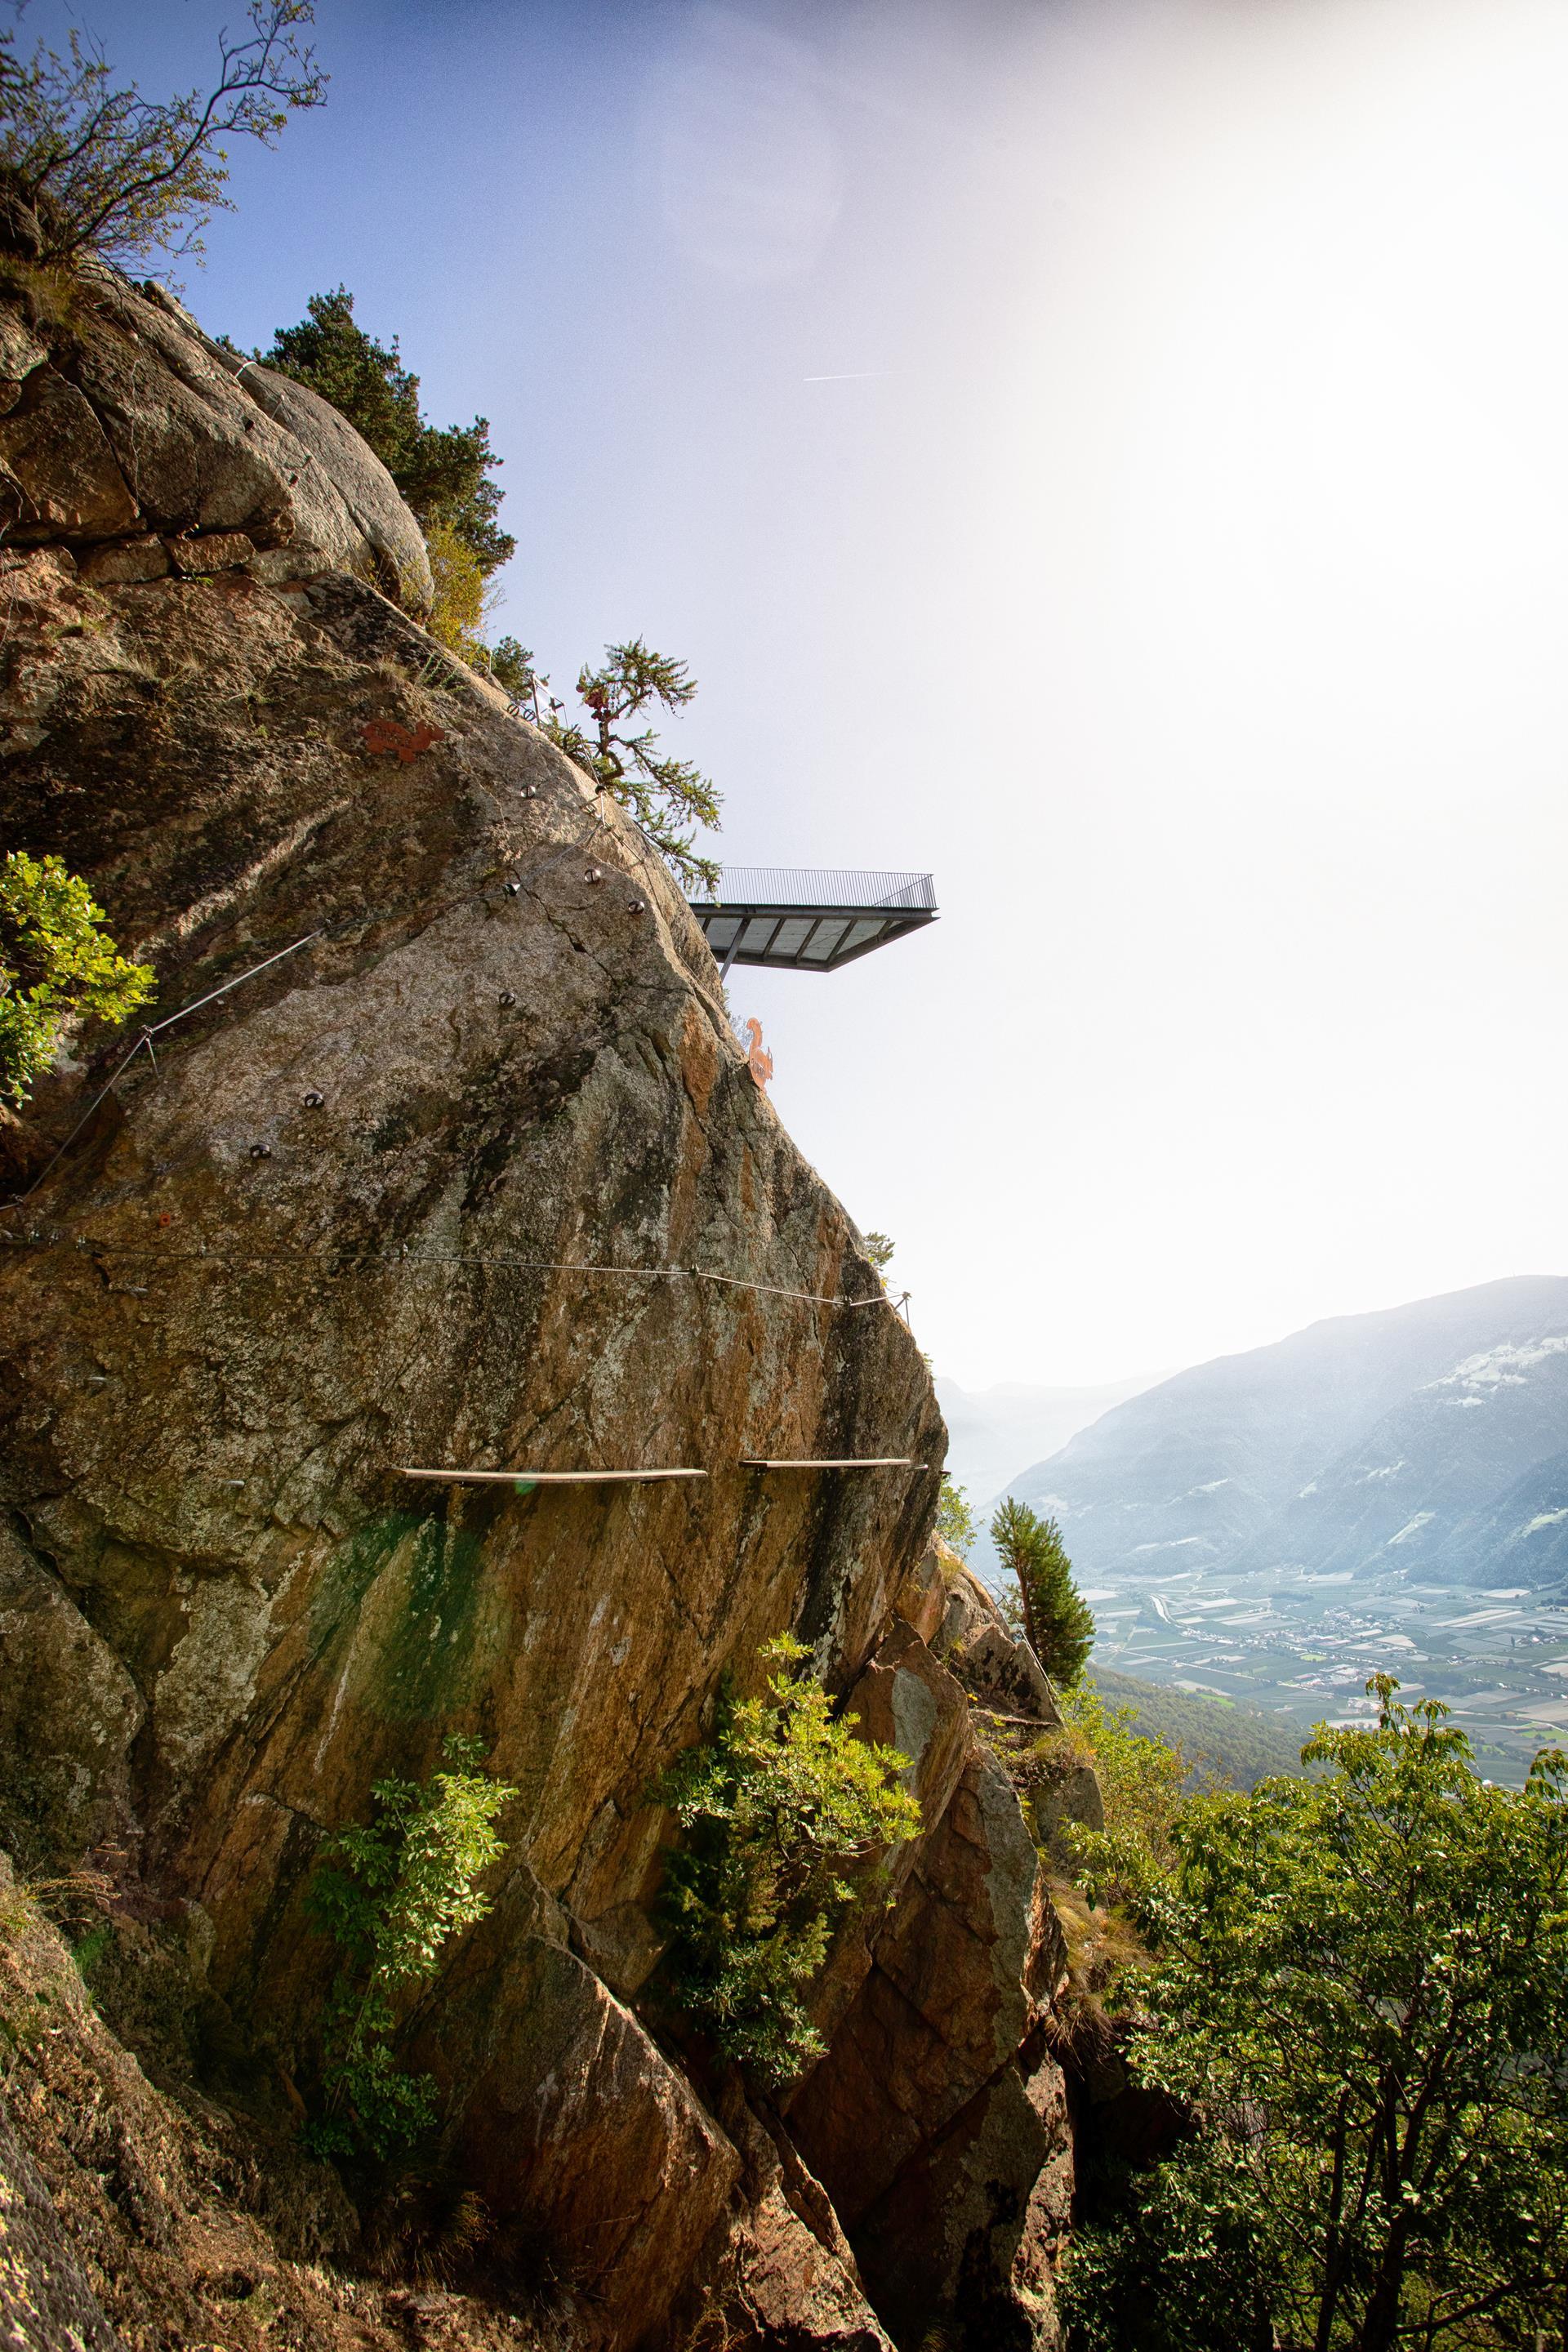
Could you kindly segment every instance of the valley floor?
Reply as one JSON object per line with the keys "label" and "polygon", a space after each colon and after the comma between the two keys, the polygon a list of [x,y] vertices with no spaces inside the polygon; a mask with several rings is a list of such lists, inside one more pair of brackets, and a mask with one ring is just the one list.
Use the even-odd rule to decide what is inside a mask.
{"label": "valley floor", "polygon": [[1400,1570],[1375,1580],[1283,1570],[1228,1577],[1223,1570],[1175,1569],[1087,1591],[1100,1630],[1094,1666],[1221,1700],[1281,1712],[1305,1731],[1311,1722],[1370,1720],[1376,1709],[1363,1685],[1378,1670],[1397,1675],[1404,1697],[1443,1701],[1472,1739],[1479,1769],[1501,1780],[1521,1781],[1538,1748],[1568,1740],[1568,1600],[1510,1588],[1480,1592],[1421,1581]]}

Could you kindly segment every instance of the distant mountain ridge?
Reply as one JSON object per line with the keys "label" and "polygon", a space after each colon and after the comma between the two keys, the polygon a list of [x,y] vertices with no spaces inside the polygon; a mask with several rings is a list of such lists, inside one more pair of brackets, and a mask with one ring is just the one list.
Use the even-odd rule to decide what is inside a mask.
{"label": "distant mountain ridge", "polygon": [[1038,1460],[1058,1451],[1070,1437],[1118,1404],[1165,1376],[1159,1372],[1085,1387],[1050,1387],[1005,1382],[980,1391],[968,1391],[940,1374],[933,1381],[949,1433],[947,1471],[966,1492],[972,1507],[980,1512],[999,1494],[1020,1462]]}
{"label": "distant mountain ridge", "polygon": [[1011,1493],[1060,1517],[1080,1577],[1127,1579],[1187,1566],[1227,1572],[1282,1569],[1358,1578],[1407,1569],[1442,1583],[1551,1587],[1568,1580],[1568,1277],[1523,1276],[1372,1314],[1323,1321],[1271,1346],[1199,1365],[1128,1400],[1009,1483]]}

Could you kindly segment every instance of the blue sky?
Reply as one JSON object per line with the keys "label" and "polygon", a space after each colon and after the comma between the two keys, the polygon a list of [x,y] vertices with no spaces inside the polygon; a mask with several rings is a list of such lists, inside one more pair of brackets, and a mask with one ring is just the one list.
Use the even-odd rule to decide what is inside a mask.
{"label": "blue sky", "polygon": [[[732,993],[765,1024],[781,1115],[861,1223],[893,1234],[923,1346],[963,1382],[1101,1381],[1263,1342],[1309,1320],[1512,1273],[1563,1271],[1564,733],[1568,16],[1552,0],[847,0],[722,6],[321,1],[330,105],[235,166],[238,214],[216,220],[185,295],[207,326],[250,345],[342,280],[374,333],[398,335],[436,421],[489,415],[517,539],[505,621],[563,681],[607,639],[638,632],[692,663],[700,698],[673,734],[726,793],[723,851],[736,861],[931,868],[943,911],[933,930],[830,979],[749,975]],[[149,89],[198,78],[226,10],[192,0],[86,0],[74,13]],[[53,31],[68,12],[37,0],[26,28]]]}

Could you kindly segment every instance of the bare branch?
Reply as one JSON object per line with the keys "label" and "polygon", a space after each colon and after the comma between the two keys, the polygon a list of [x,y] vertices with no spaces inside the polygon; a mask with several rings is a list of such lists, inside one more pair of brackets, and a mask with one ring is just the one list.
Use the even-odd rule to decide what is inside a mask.
{"label": "bare branch", "polygon": [[198,89],[160,103],[144,99],[135,82],[110,89],[110,68],[100,48],[72,31],[64,58],[40,42],[25,62],[0,50],[0,164],[38,216],[42,259],[59,263],[89,252],[120,264],[199,250],[199,230],[214,211],[229,209],[226,138],[246,137],[271,148],[292,112],[323,103],[326,79],[300,31],[313,21],[313,0],[250,0],[246,37],[219,33],[219,77],[205,96]]}

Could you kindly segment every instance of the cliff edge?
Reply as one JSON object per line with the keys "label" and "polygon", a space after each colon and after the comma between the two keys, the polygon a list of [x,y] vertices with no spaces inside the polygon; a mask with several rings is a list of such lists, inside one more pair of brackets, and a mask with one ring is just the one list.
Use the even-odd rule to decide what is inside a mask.
{"label": "cliff edge", "polygon": [[[4,1137],[11,1197],[0,1255],[5,1519],[0,1533],[0,1832],[24,1874],[87,1874],[109,1922],[100,2006],[162,2097],[282,2147],[293,2132],[333,1960],[300,1901],[322,1835],[363,1812],[373,1780],[429,1771],[448,1733],[473,1732],[519,1797],[494,1911],[455,1948],[416,2021],[416,2052],[441,2085],[443,2175],[530,2270],[542,2326],[606,2352],[684,2341],[913,2347],[939,2322],[985,2343],[1055,2344],[1050,2263],[1072,2196],[1066,2089],[1046,2031],[1061,1949],[1023,1814],[947,1664],[952,1576],[927,1546],[945,1438],[926,1369],[842,1209],[786,1136],[731,1035],[711,958],[670,876],[622,812],[417,625],[429,586],[418,530],[370,452],[319,402],[216,349],[169,298],[104,275],[47,282],[16,258],[0,265],[0,565],[7,607],[0,698],[0,846],[58,853],[89,882],[121,945],[156,968],[152,1036],[79,1039]],[[924,1832],[900,1857],[891,1906],[842,1935],[817,1993],[827,2053],[779,2113],[669,2044],[643,2000],[660,1952],[651,1911],[668,1823],[647,1792],[700,1727],[722,1669],[753,1681],[758,1644],[789,1626],[875,1736],[910,1754]],[[688,1467],[701,1479],[516,1490],[408,1477],[406,1471]],[[910,1456],[905,1471],[766,1474],[742,1457]],[[1006,1706],[1026,1711],[1031,1662],[1014,1654]],[[1012,1647],[973,1598],[966,1638]],[[168,2343],[155,2294],[123,2321]],[[357,2260],[352,2216],[320,2259]]]}

